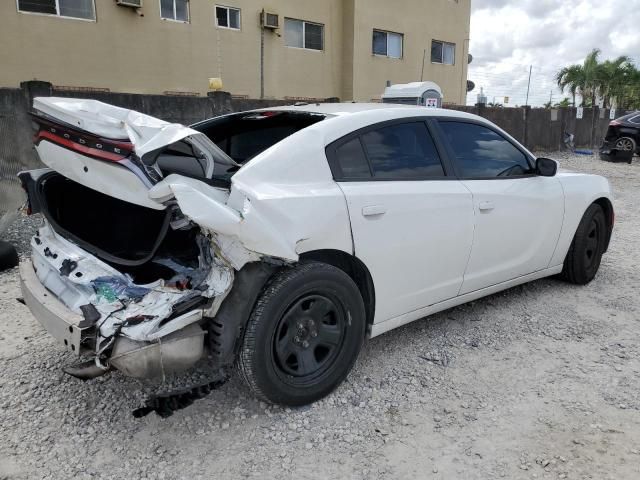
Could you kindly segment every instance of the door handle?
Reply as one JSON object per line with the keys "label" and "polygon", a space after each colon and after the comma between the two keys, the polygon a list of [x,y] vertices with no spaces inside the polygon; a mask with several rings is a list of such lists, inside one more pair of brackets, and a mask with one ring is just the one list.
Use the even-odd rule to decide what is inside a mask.
{"label": "door handle", "polygon": [[490,211],[494,209],[494,205],[493,202],[489,201],[481,201],[483,202],[479,202],[478,207],[480,211]]}
{"label": "door handle", "polygon": [[382,215],[386,213],[386,207],[383,205],[371,205],[369,206],[364,206],[362,209],[362,215],[366,217],[367,216],[373,216]]}

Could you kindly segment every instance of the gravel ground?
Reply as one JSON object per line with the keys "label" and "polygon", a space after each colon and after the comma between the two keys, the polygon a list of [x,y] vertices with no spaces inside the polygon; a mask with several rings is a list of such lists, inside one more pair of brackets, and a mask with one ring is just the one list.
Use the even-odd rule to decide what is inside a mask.
{"label": "gravel ground", "polygon": [[[135,420],[130,414],[157,385],[134,381],[115,373],[84,383],[63,374],[60,368],[74,359],[62,351],[15,298],[20,296],[15,270],[0,277],[0,478],[326,478],[536,479],[640,479],[640,375],[639,245],[640,164],[608,164],[593,157],[553,154],[565,168],[606,175],[614,185],[617,222],[613,240],[595,281],[582,288],[547,279],[521,286],[413,323],[367,342],[349,379],[332,395],[309,407],[291,410],[256,402],[236,377],[216,392],[165,420],[154,415]],[[27,255],[28,238],[35,227],[33,219],[21,218],[5,236]],[[181,384],[207,377],[205,367],[171,381]]]}

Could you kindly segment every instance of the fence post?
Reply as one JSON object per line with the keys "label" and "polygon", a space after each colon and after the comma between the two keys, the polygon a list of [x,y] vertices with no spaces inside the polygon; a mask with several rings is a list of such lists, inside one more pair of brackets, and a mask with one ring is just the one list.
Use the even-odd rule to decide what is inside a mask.
{"label": "fence post", "polygon": [[48,97],[52,96],[52,85],[50,82],[35,80],[25,81],[20,83],[20,89],[22,90],[26,103],[26,110],[30,111],[32,107],[33,99],[36,97]]}
{"label": "fence post", "polygon": [[219,91],[214,91],[209,93],[208,91],[207,96],[211,103],[212,112],[216,115],[221,115],[232,112],[231,94],[229,92]]}
{"label": "fence post", "polygon": [[528,141],[528,132],[529,112],[531,108],[529,105],[522,107],[523,111],[523,121],[524,125],[523,130],[523,143],[526,148],[529,148]]}

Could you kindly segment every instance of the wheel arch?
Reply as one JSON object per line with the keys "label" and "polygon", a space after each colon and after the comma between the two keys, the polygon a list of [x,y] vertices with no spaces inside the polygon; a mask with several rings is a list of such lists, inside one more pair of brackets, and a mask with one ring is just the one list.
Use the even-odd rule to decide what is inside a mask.
{"label": "wheel arch", "polygon": [[317,250],[306,252],[300,255],[300,261],[314,261],[329,264],[345,272],[354,282],[358,288],[362,296],[365,308],[367,325],[367,334],[369,333],[374,320],[375,308],[375,290],[373,280],[368,268],[362,261],[353,255],[339,250],[325,249],[327,250]]}
{"label": "wheel arch", "polygon": [[615,220],[615,215],[612,203],[608,198],[604,197],[600,197],[593,202],[592,203],[600,206],[604,211],[607,224],[607,233],[605,246],[604,253],[608,250],[609,243],[611,238],[613,228]]}

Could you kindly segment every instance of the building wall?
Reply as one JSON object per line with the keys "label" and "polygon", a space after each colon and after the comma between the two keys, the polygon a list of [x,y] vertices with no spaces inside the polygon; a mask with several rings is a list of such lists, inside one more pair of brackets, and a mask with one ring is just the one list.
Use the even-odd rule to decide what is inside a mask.
{"label": "building wall", "polygon": [[[225,90],[257,99],[260,95],[260,56],[261,34],[259,12],[264,9],[278,13],[282,27],[285,16],[324,24],[324,52],[285,47],[283,27],[278,32],[264,31],[264,94],[266,98],[305,97],[319,98],[336,97],[346,100],[364,101],[379,97],[387,80],[398,83],[420,80],[423,52],[427,50],[424,78],[435,81],[443,87],[446,102],[464,103],[466,82],[466,58],[469,33],[470,0],[320,0],[267,0],[263,3],[252,0],[190,0],[190,24],[160,19],[159,0],[145,0],[141,17],[133,9],[116,6],[114,0],[96,0],[96,22],[17,12],[15,0],[3,0],[0,7],[0,87],[17,87],[21,81],[38,79],[62,86],[105,88],[115,92],[145,93],[186,92],[206,94],[209,78],[222,76]],[[404,54],[402,59],[372,56],[372,32],[374,27],[404,33]],[[430,46],[432,38],[456,43],[456,66],[436,65],[430,63]],[[215,3],[241,8],[241,31],[215,27]]]}
{"label": "building wall", "polygon": [[[392,2],[384,0],[355,0],[356,5],[355,18],[355,37],[353,63],[355,92],[354,96],[359,102],[378,97],[384,89],[387,79],[393,84],[420,81],[424,56],[424,79],[436,82],[443,90],[444,102],[464,104],[466,99],[467,58],[470,21],[470,0],[396,0]],[[372,32],[374,28],[404,34],[403,57],[398,59],[372,55]],[[446,65],[431,63],[431,40],[439,40],[456,44],[455,65]]]}

